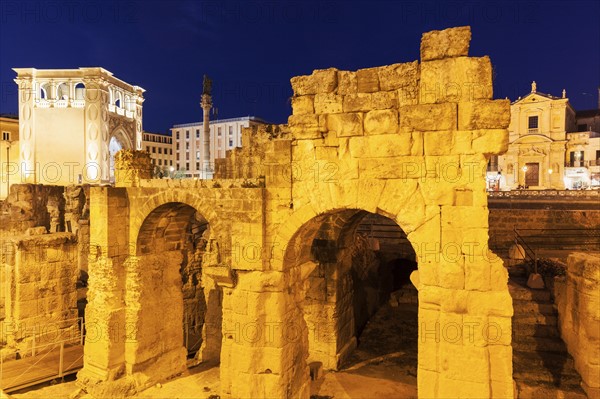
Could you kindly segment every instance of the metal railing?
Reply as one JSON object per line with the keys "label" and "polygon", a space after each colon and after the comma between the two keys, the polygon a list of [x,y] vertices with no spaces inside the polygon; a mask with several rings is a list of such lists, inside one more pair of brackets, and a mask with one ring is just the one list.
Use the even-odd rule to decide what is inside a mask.
{"label": "metal railing", "polygon": [[[81,367],[73,367],[83,358],[83,350],[76,360],[65,366],[65,349],[76,346],[83,347],[85,334],[84,319],[80,318],[64,320],[57,323],[61,324],[75,321],[61,330],[58,338],[46,343],[40,344],[40,338],[48,333],[48,325],[36,326],[31,334],[20,337],[20,339],[30,338],[31,345],[24,350],[16,348],[12,352],[15,358],[7,361],[4,357],[11,357],[11,352],[4,352],[0,358],[0,388],[7,393],[58,378],[61,378],[76,371]],[[50,360],[55,356],[58,349],[58,357],[55,372],[48,372],[46,368],[40,367],[45,361]],[[26,362],[23,369],[17,377],[6,377],[11,366],[19,365],[19,362]],[[65,339],[63,333],[69,335]]]}
{"label": "metal railing", "polygon": [[546,250],[600,251],[600,228],[558,229],[518,229],[514,227],[515,243],[520,245],[523,249],[525,253],[522,255],[534,263],[534,267],[536,274],[540,252]]}

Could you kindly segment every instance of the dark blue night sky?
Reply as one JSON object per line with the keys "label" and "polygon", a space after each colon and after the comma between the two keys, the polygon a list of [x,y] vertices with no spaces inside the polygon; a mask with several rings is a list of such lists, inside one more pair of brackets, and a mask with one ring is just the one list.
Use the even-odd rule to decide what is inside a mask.
{"label": "dark blue night sky", "polygon": [[450,1],[446,2],[394,1],[228,1],[54,1],[0,0],[0,113],[17,113],[17,94],[12,67],[75,68],[82,66],[102,66],[129,83],[141,86],[147,90],[144,106],[144,130],[164,133],[173,124],[201,121],[200,97],[203,73],[213,78],[213,100],[221,118],[255,115],[272,122],[284,123],[291,112],[289,98],[292,94],[289,79],[321,68],[334,67],[348,70],[418,60],[420,37],[423,32],[455,26],[471,25],[473,34],[470,56],[490,55],[494,66],[495,98],[516,98],[529,92],[531,80],[537,80],[539,91],[559,96],[564,87],[573,106],[578,110],[596,108],[600,81],[600,1]]}

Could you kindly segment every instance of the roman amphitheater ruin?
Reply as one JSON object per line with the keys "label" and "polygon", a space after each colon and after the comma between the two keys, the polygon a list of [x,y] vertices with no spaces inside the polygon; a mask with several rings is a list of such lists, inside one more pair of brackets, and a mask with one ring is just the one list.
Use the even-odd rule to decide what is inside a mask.
{"label": "roman amphitheater ruin", "polygon": [[[471,32],[467,27],[424,33],[421,43],[421,60],[348,72],[331,68],[292,78],[292,114],[286,124],[244,130],[244,147],[233,150],[216,167],[214,180],[151,180],[147,153],[127,149],[116,154],[115,187],[71,186],[58,193],[45,186],[23,185],[13,189],[10,219],[2,219],[13,231],[28,234],[12,241],[5,262],[14,266],[5,278],[17,286],[5,302],[7,319],[17,326],[28,320],[54,321],[76,317],[74,285],[83,267],[89,275],[85,316],[86,332],[83,367],[76,380],[91,397],[125,397],[184,373],[189,361],[186,338],[191,330],[200,338],[194,352],[196,362],[219,362],[221,398],[308,398],[313,364],[336,371],[357,346],[357,330],[378,306],[377,287],[389,295],[392,276],[384,274],[373,254],[376,249],[386,261],[393,260],[398,250],[367,234],[374,220],[399,235],[419,267],[409,277],[418,290],[418,396],[424,398],[512,398],[514,394],[511,336],[512,300],[507,287],[508,274],[503,262],[488,249],[488,204],[484,176],[489,156],[505,152],[508,144],[509,100],[493,100],[491,59],[468,56]],[[10,345],[27,345],[14,328],[6,337]],[[44,259],[35,259],[28,247],[44,248]],[[34,263],[50,276],[35,278]],[[36,211],[38,201],[51,210],[55,203],[56,212]],[[51,234],[37,234],[37,226],[48,226]],[[51,264],[52,256],[63,259]]]}

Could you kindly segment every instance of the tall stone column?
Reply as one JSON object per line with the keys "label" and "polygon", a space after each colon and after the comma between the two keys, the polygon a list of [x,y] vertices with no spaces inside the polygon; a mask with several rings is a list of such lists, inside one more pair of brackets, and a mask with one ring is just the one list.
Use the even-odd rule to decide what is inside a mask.
{"label": "tall stone column", "polygon": [[210,94],[202,94],[201,106],[203,110],[203,146],[204,164],[203,177],[208,178],[212,177],[212,173],[210,147],[210,111],[212,107],[212,98]]}
{"label": "tall stone column", "polygon": [[84,367],[78,374],[78,382],[89,393],[96,397],[113,397],[116,392],[126,392],[129,385],[134,386],[133,382],[121,380],[125,370],[125,343],[127,336],[125,321],[126,311],[124,294],[125,290],[125,261],[129,253],[128,242],[129,206],[126,190],[121,188],[92,187],[90,191],[90,219],[94,221],[90,227],[89,281],[88,303],[86,310],[86,340],[84,350]]}

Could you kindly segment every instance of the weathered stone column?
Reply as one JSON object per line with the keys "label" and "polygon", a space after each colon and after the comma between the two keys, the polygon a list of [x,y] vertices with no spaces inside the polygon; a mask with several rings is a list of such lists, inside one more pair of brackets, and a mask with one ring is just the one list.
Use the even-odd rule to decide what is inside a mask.
{"label": "weathered stone column", "polygon": [[115,183],[117,187],[139,187],[141,179],[152,179],[152,167],[150,154],[144,151],[130,150],[120,150],[115,156]]}
{"label": "weathered stone column", "polygon": [[132,389],[133,383],[125,381],[114,382],[125,373],[125,341],[127,336],[125,321],[125,280],[124,262],[128,255],[128,240],[129,206],[126,189],[93,187],[90,190],[90,218],[93,222],[90,227],[89,281],[88,302],[86,309],[86,338],[84,350],[84,367],[78,374],[78,382],[91,394],[98,397],[111,397],[117,392],[123,393]]}

